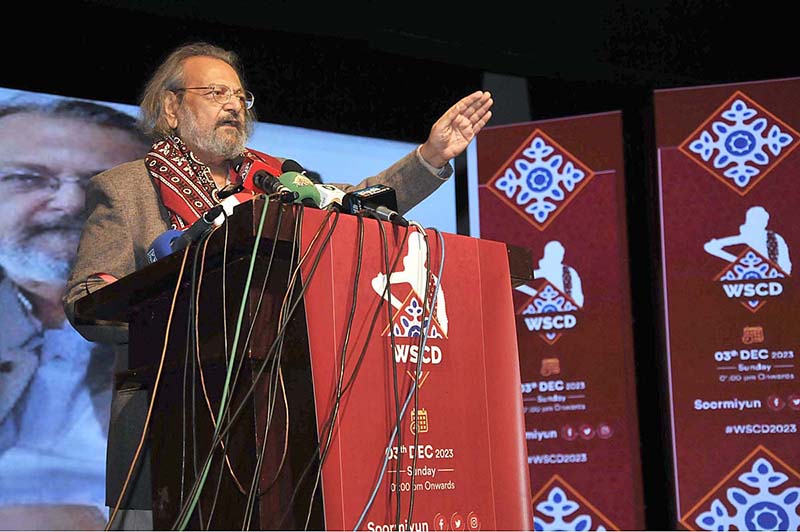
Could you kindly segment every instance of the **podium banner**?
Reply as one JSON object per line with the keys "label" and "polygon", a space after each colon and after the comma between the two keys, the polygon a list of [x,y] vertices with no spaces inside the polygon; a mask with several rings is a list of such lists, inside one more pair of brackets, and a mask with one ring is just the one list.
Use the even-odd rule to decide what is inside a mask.
{"label": "podium banner", "polygon": [[800,434],[800,387],[797,374],[800,333],[796,318],[800,313],[800,297],[791,257],[800,244],[800,188],[797,177],[800,173],[800,109],[800,78],[659,91],[654,94],[662,226],[663,291],[670,387],[675,488],[679,523],[688,529],[725,530],[800,530]]}
{"label": "podium banner", "polygon": [[513,290],[522,377],[528,459],[533,494],[532,507],[537,529],[643,529],[642,498],[626,233],[622,137],[620,112],[483,128],[477,139],[474,153],[468,164],[477,194],[481,237],[530,248],[534,261],[533,282]]}
{"label": "podium banner", "polygon": [[[303,254],[310,247],[309,258],[303,266],[304,297],[321,446],[327,442],[328,419],[337,414],[329,446],[325,447],[321,481],[326,528],[338,530],[357,528],[371,530],[430,530],[531,529],[530,492],[526,463],[519,367],[507,251],[505,244],[444,233],[442,247],[437,232],[429,229],[427,240],[412,226],[404,243],[405,229],[371,219],[364,220],[363,250],[359,250],[357,217],[340,214],[328,245],[321,241],[332,223],[331,219],[314,245],[312,241],[325,213],[305,209],[302,236]],[[397,266],[387,275],[379,222],[386,228],[389,264],[399,255]],[[315,270],[310,262],[321,248],[322,256]],[[435,302],[432,316],[422,308]],[[382,298],[388,280],[391,295]],[[428,330],[424,344],[419,336]]]}

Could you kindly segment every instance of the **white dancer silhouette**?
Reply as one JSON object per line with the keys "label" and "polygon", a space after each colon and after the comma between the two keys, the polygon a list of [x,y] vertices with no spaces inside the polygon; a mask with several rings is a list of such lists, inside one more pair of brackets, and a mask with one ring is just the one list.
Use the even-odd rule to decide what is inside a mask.
{"label": "white dancer silhouette", "polygon": [[[427,250],[426,243],[421,233],[417,232],[411,232],[408,239],[408,251],[403,260],[403,270],[391,273],[388,280],[393,285],[407,282],[422,303],[429,288],[428,281],[428,273],[426,267]],[[443,334],[447,336],[448,322],[443,288],[439,286],[434,313],[435,318]],[[380,271],[372,280],[371,284],[374,291],[384,297],[387,276]],[[439,283],[436,275],[431,273],[431,282],[427,300],[430,306],[433,293],[432,289]],[[396,297],[393,290],[389,301],[395,309],[400,309],[402,301]]]}
{"label": "white dancer silhouette", "polygon": [[[570,297],[579,307],[583,307],[584,299],[580,277],[575,269],[563,263],[565,249],[559,241],[550,241],[545,245],[542,258],[538,263],[538,268],[533,271],[534,279],[544,278],[559,290]],[[521,285],[516,289],[533,297],[537,294],[537,290],[527,285]]]}
{"label": "white dancer silhouette", "polygon": [[704,250],[710,254],[730,262],[736,261],[737,256],[724,250],[725,247],[744,244],[748,246],[778,265],[786,274],[790,274],[792,265],[789,255],[789,249],[783,237],[773,231],[767,230],[769,214],[762,206],[753,206],[747,210],[744,224],[740,225],[738,234],[720,238],[713,238],[704,244]]}

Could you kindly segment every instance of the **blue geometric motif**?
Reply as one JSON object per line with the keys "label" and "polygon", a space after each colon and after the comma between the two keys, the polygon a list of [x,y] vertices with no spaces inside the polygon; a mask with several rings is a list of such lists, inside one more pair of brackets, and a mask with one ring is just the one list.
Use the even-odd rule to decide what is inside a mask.
{"label": "blue geometric motif", "polygon": [[713,122],[711,128],[718,138],[714,139],[709,131],[703,130],[699,139],[694,141],[689,145],[689,149],[700,156],[707,163],[716,152],[712,165],[717,169],[730,167],[724,171],[724,176],[732,180],[735,185],[741,189],[746,187],[753,177],[761,173],[760,169],[753,165],[765,166],[771,161],[764,148],[768,148],[770,152],[775,158],[781,153],[782,149],[793,142],[793,137],[774,124],[766,134],[767,119],[762,117],[755,120],[748,124],[744,122],[757,115],[757,111],[748,107],[742,99],[736,99],[728,110],[723,112],[722,116],[733,124],[720,121]]}
{"label": "blue geometric motif", "polygon": [[[408,305],[403,309],[404,313],[393,325],[394,335],[400,337],[419,337],[427,326],[430,317],[426,316],[424,320],[422,319],[423,311],[422,305],[416,297],[411,297]],[[443,338],[434,320],[429,333],[428,338]]]}
{"label": "blue geometric motif", "polygon": [[[747,249],[749,250],[731,266],[725,272],[719,279],[722,282],[773,279],[784,278],[785,276],[780,269],[775,267],[759,254],[751,249]],[[763,304],[759,299],[750,299],[743,303],[747,307],[755,311]],[[736,295],[736,287],[731,288],[729,293],[729,287],[722,286],[729,295]]]}
{"label": "blue geometric motif", "polygon": [[762,279],[767,279],[784,278],[785,276],[779,269],[773,266],[756,252],[750,250],[720,277],[720,281],[736,281]]}
{"label": "blue geometric motif", "polygon": [[739,481],[758,490],[755,494],[733,486],[727,490],[727,500],[735,509],[734,514],[730,515],[726,506],[718,498],[712,502],[709,510],[696,517],[696,524],[704,530],[766,530],[800,530],[800,518],[797,514],[797,508],[800,501],[800,487],[789,487],[778,493],[772,493],[770,490],[786,482],[789,478],[786,474],[776,471],[768,460],[760,457],[754,464],[752,470],[739,476]]}
{"label": "blue geometric motif", "polygon": [[571,161],[564,162],[564,157],[559,154],[546,159],[556,150],[537,135],[522,153],[528,160],[520,158],[513,162],[514,169],[508,168],[502,176],[494,182],[494,186],[508,197],[521,206],[527,205],[524,210],[527,214],[531,214],[538,223],[544,223],[550,214],[557,210],[557,203],[565,200],[566,195],[562,188],[571,193],[577,184],[585,178],[585,171],[575,167]]}
{"label": "blue geometric motif", "polygon": [[[592,530],[592,518],[588,515],[578,515],[570,521],[565,518],[573,513],[581,506],[577,503],[568,499],[566,493],[560,487],[555,487],[549,492],[546,500],[536,505],[536,510],[545,515],[552,518],[550,522],[545,521],[537,516],[534,516],[534,530],[541,531],[577,531]],[[599,525],[595,530],[606,530],[605,526]]]}
{"label": "blue geometric motif", "polygon": [[548,314],[578,310],[578,307],[568,300],[567,297],[557,290],[548,282],[536,295],[529,305],[522,313],[524,315]]}

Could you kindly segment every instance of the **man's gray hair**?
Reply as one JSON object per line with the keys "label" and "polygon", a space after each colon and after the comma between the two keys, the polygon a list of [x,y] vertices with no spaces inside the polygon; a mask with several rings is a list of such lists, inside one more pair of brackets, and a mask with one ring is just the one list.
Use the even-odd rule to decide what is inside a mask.
{"label": "man's gray hair", "polygon": [[137,126],[136,117],[100,103],[68,98],[62,98],[49,101],[14,101],[0,104],[0,119],[7,116],[23,113],[37,113],[51,117],[76,119],[91,124],[118,129],[129,133],[134,140],[146,146],[151,145],[147,137],[143,136]]}
{"label": "man's gray hair", "polygon": [[[244,85],[244,80],[240,65],[240,61],[236,53],[205,42],[197,42],[184,45],[172,51],[156,70],[146,85],[140,103],[140,111],[139,126],[142,132],[153,139],[159,139],[173,134],[173,130],[167,122],[163,107],[164,91],[173,91],[183,87],[184,81],[183,63],[186,59],[199,56],[210,57],[224,61],[232,67]],[[251,131],[256,118],[253,110],[248,108],[245,112],[245,127],[248,135]],[[182,98],[183,94],[179,93],[177,98]]]}

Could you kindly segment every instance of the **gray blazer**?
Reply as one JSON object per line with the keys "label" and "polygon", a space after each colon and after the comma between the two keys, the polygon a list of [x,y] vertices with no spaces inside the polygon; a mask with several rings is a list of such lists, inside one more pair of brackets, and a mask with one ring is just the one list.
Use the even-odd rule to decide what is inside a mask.
{"label": "gray blazer", "polygon": [[[127,328],[114,324],[76,322],[73,306],[77,300],[105,285],[103,281],[87,282],[88,277],[101,272],[120,278],[148,265],[146,253],[154,239],[169,229],[169,217],[142,159],[117,166],[93,177],[87,189],[86,206],[87,218],[63,298],[64,309],[70,322],[86,339],[96,342],[119,344],[127,344]],[[383,184],[395,189],[399,212],[403,214],[434,192],[453,173],[449,164],[441,177],[435,175],[421,163],[415,152],[411,152],[385,170],[354,185],[335,185],[345,192],[376,184]],[[127,361],[117,360],[116,371],[127,369]]]}

